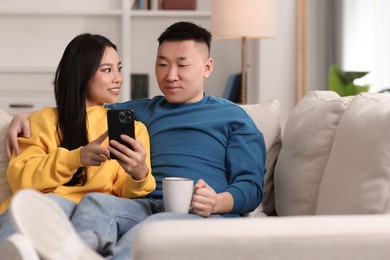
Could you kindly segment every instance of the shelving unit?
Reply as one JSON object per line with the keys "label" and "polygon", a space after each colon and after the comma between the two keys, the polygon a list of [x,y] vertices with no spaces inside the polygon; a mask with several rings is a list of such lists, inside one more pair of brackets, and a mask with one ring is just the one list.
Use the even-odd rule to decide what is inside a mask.
{"label": "shelving unit", "polygon": [[[85,32],[99,33],[108,37],[121,49],[129,39],[128,26],[130,7],[125,11],[126,5],[130,2],[125,0],[86,0],[76,1],[54,0],[47,1],[43,0],[9,0],[4,0],[0,4],[0,24],[7,25],[0,28],[0,34],[10,36],[6,42],[6,46],[0,50],[0,56],[4,57],[0,62],[0,84],[1,102],[0,107],[11,114],[15,114],[26,111],[33,111],[46,106],[55,106],[52,83],[56,67],[67,43],[76,35]],[[127,100],[130,92],[129,88],[123,88],[120,100]],[[127,79],[130,73],[128,67],[125,73]],[[24,50],[20,56],[18,52],[19,48]],[[30,31],[23,26],[31,26]],[[107,21],[110,26],[104,26]],[[26,41],[31,41],[32,46]],[[34,49],[38,49],[34,55]],[[42,55],[42,59],[37,58]],[[11,50],[9,54],[7,49]],[[129,83],[125,81],[124,85]]]}
{"label": "shelving unit", "polygon": [[[1,0],[0,5],[0,34],[2,38],[0,52],[0,108],[12,114],[28,111],[34,111],[45,106],[55,106],[52,83],[56,67],[68,42],[78,34],[86,32],[96,33],[104,35],[117,44],[119,53],[123,64],[124,81],[119,102],[130,100],[130,73],[143,73],[149,75],[149,97],[161,94],[154,78],[154,62],[158,36],[169,25],[180,20],[192,21],[210,29],[210,11],[206,10],[183,11],[153,10],[131,10],[130,0]],[[221,95],[229,74],[240,71],[240,43],[232,41],[214,41],[212,51],[216,66],[212,75],[206,82],[206,91],[214,95]]]}
{"label": "shelving unit", "polygon": [[73,16],[85,15],[86,16],[90,15],[95,16],[119,16],[123,13],[120,9],[116,10],[80,10],[78,9],[60,10],[56,8],[45,8],[41,9],[35,8],[32,9],[23,7],[19,7],[15,8],[2,8],[0,11],[0,15],[16,15],[20,16],[25,15],[47,15],[52,16],[54,15]]}

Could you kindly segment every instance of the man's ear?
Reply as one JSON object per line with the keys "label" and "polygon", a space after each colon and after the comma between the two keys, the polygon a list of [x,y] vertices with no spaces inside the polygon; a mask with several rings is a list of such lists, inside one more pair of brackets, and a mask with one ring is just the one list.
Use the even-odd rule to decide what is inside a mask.
{"label": "man's ear", "polygon": [[204,77],[207,78],[209,77],[213,70],[213,64],[214,62],[212,58],[208,58],[205,64],[205,68]]}

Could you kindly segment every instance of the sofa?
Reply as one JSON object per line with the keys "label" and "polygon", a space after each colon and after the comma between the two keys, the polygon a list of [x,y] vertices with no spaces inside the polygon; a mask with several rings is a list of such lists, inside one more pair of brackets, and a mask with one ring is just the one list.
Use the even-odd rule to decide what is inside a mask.
{"label": "sofa", "polygon": [[[292,111],[282,130],[280,103],[276,100],[242,106],[253,119],[264,135],[267,155],[265,180],[263,201],[257,209],[240,218],[230,219],[210,219],[162,221],[143,224],[137,231],[133,244],[132,260],[195,259],[371,259],[390,259],[390,218],[387,214],[390,210],[390,141],[390,100],[390,95],[382,93],[363,93],[356,96],[342,97],[331,91],[312,91],[307,93]],[[0,110],[0,200],[11,193],[5,175],[8,160],[4,152],[5,134],[11,117]]]}
{"label": "sofa", "polygon": [[133,260],[218,259],[224,260],[269,259],[294,259],[298,260],[313,259],[390,259],[390,218],[387,214],[390,210],[390,96],[382,93],[364,93],[357,96],[341,97],[333,91],[311,91],[304,96],[291,112],[282,131],[280,124],[280,106],[278,100],[243,106],[254,120],[258,127],[264,134],[267,152],[264,198],[259,208],[244,217],[236,219],[214,219],[163,221],[148,223],[142,226],[137,230],[133,245]]}

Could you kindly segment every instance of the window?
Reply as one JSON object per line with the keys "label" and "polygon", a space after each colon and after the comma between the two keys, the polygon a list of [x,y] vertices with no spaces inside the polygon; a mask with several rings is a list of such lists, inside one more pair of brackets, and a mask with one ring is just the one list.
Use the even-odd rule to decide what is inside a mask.
{"label": "window", "polygon": [[342,9],[340,22],[341,34],[341,45],[340,56],[341,66],[344,70],[353,71],[369,71],[369,74],[357,81],[360,84],[371,84],[370,92],[376,92],[390,87],[390,1],[386,0],[343,0],[341,7]]}

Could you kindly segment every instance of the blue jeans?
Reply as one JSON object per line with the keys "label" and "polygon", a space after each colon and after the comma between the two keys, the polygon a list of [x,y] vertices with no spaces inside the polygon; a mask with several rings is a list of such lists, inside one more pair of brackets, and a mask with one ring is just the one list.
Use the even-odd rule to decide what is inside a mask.
{"label": "blue jeans", "polygon": [[[84,196],[74,213],[71,220],[81,238],[95,250],[108,259],[121,259],[119,260],[131,259],[131,247],[134,234],[141,225],[155,221],[179,219],[205,219],[195,214],[181,214],[164,212],[163,202],[161,200],[149,198],[133,199],[126,199],[100,193],[90,193]],[[210,217],[223,217],[220,215],[213,215]]]}
{"label": "blue jeans", "polygon": [[11,219],[9,215],[9,211],[7,210],[0,215],[0,245],[11,235],[15,233],[15,230],[12,223]]}
{"label": "blue jeans", "polygon": [[114,259],[122,260],[125,259],[131,259],[132,249],[132,244],[135,234],[140,227],[146,224],[157,221],[172,220],[198,219],[221,218],[224,216],[217,214],[211,215],[207,218],[205,218],[195,214],[185,214],[165,212],[163,212],[147,217],[143,222],[131,229],[125,234],[121,237],[116,248],[115,247]]}
{"label": "blue jeans", "polygon": [[91,247],[103,256],[110,259],[118,252],[127,251],[126,246],[124,249],[118,248],[118,241],[126,232],[149,216],[163,210],[162,201],[151,199],[134,199],[120,198],[112,195],[100,193],[89,193],[83,197],[72,216],[71,221],[80,237]]}
{"label": "blue jeans", "polygon": [[[10,236],[16,232],[9,214],[9,210],[7,210],[0,215],[0,245]],[[45,194],[48,196],[57,202],[57,203],[64,211],[66,215],[67,215],[70,219],[73,214],[74,211],[77,206],[78,205],[74,202],[69,200],[53,194]]]}
{"label": "blue jeans", "polygon": [[[185,219],[204,218],[194,214],[180,214],[163,212],[163,201],[150,198],[130,199],[120,198],[112,195],[100,193],[89,193],[83,197],[79,204],[73,202],[53,194],[46,194],[51,198],[55,200],[69,218],[80,237],[90,246],[107,259],[121,259],[119,260],[131,259],[131,246],[134,234],[138,229],[140,223],[144,224],[156,221],[178,219]],[[0,217],[0,243],[9,236],[15,232],[7,210]],[[222,217],[219,215],[213,215],[210,217]]]}
{"label": "blue jeans", "polygon": [[[127,255],[124,259],[129,258],[127,246],[122,247],[118,247],[117,243],[121,236],[134,226],[142,221],[148,216],[163,210],[161,200],[145,199],[133,199],[135,200],[120,198],[112,195],[100,193],[91,193],[84,196],[79,204],[59,196],[52,194],[46,194],[58,204],[69,218],[75,229],[82,239],[90,246],[103,256],[111,260],[116,251],[123,252],[123,256]],[[0,245],[10,236],[16,232],[13,226],[12,220],[7,209],[0,217]]]}

